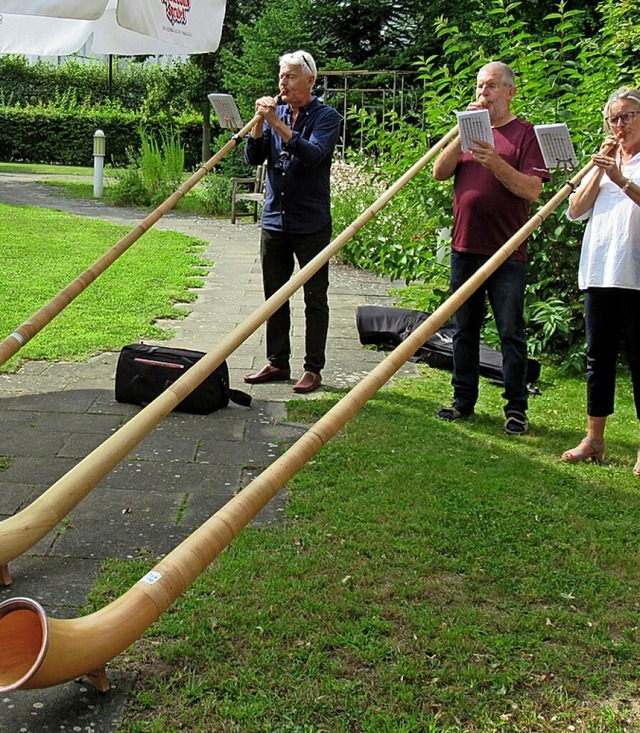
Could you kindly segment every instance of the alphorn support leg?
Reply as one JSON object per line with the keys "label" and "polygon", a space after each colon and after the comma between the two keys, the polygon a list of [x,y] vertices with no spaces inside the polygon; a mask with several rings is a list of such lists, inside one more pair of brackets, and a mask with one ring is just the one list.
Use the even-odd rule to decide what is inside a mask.
{"label": "alphorn support leg", "polygon": [[9,570],[8,564],[0,565],[0,583],[5,586],[8,586],[12,584],[12,579]]}
{"label": "alphorn support leg", "polygon": [[103,666],[86,674],[81,679],[89,684],[90,684],[100,692],[105,693],[109,691],[111,687],[106,671],[106,666]]}

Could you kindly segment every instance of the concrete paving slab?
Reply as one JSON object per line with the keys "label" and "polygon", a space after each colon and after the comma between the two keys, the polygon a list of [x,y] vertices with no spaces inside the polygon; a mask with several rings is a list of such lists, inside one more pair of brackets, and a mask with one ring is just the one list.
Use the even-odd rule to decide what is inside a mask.
{"label": "concrete paving slab", "polygon": [[14,456],[8,468],[0,472],[0,479],[3,483],[34,484],[50,486],[71,470],[76,464],[76,460],[65,458],[57,458],[53,456]]}
{"label": "concrete paving slab", "polygon": [[45,608],[49,617],[56,618],[76,618],[78,608],[85,604],[87,595],[93,586],[102,562],[102,558],[89,558],[54,555],[32,551],[18,558],[10,564],[13,586],[0,586],[0,602],[16,596],[16,587],[21,589],[20,595],[36,601]]}
{"label": "concrete paving slab", "polygon": [[[31,484],[11,483],[4,482],[0,480],[0,521],[16,513],[32,502],[42,493],[49,487],[43,485],[39,490]],[[2,479],[4,473],[0,471],[0,479]]]}
{"label": "concrete paving slab", "polygon": [[15,457],[28,456],[45,458],[45,457],[58,454],[69,437],[67,433],[61,432],[54,432],[46,434],[38,430],[33,425],[25,428],[18,432],[4,432],[1,440],[2,454]]}
{"label": "concrete paving slab", "polygon": [[[205,515],[195,518],[197,522],[185,521],[183,507],[189,491],[176,488],[172,491],[164,490],[145,491],[143,498],[138,491],[124,490],[111,490],[106,498],[100,491],[93,492],[72,511],[62,533],[57,536],[48,554],[73,558],[106,559],[110,557],[130,558],[149,557],[160,557],[171,551],[210,515]],[[205,491],[201,485],[199,492],[207,495],[211,514],[218,510],[233,494],[233,489]]]}
{"label": "concrete paving slab", "polygon": [[[96,433],[101,436],[114,432],[123,424],[122,416],[99,414],[95,412],[89,413],[65,414],[63,427],[65,432],[71,433],[90,434]],[[37,414],[37,420],[32,417],[33,429],[45,436],[61,429],[61,422],[59,414],[50,412],[31,413],[33,417]],[[94,400],[92,406],[96,405]]]}
{"label": "concrete paving slab", "polygon": [[71,731],[81,731],[85,733],[115,733],[118,729],[130,693],[134,685],[136,677],[133,673],[116,672],[111,677],[111,689],[107,694],[99,692],[90,685],[83,682],[70,682],[51,689],[15,692],[3,696],[0,700],[0,733],[67,733]]}

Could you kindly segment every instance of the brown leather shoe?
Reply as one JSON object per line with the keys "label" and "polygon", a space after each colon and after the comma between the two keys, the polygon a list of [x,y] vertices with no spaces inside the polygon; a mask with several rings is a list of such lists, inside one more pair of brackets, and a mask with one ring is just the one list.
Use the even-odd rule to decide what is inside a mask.
{"label": "brown leather shoe", "polygon": [[323,379],[319,373],[308,371],[304,371],[303,375],[297,383],[293,387],[293,391],[297,393],[309,393],[314,391],[320,387]]}
{"label": "brown leather shoe", "polygon": [[268,363],[260,371],[250,374],[244,375],[244,383],[257,384],[273,381],[285,381],[290,379],[290,368],[280,368]]}

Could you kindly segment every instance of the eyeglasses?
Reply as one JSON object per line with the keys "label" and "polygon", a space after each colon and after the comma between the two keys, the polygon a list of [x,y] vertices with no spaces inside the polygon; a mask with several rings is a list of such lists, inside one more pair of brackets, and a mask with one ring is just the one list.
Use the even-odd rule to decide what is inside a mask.
{"label": "eyeglasses", "polygon": [[302,60],[305,65],[312,76],[316,76],[317,72],[316,66],[311,56],[303,51],[298,51],[291,54],[295,57]]}
{"label": "eyeglasses", "polygon": [[487,82],[478,82],[475,88],[479,90],[485,87],[492,91],[496,90],[502,86],[509,86],[505,83]]}
{"label": "eyeglasses", "polygon": [[621,123],[627,125],[631,123],[639,112],[640,111],[633,111],[627,112],[614,116],[606,118],[610,126],[617,126]]}

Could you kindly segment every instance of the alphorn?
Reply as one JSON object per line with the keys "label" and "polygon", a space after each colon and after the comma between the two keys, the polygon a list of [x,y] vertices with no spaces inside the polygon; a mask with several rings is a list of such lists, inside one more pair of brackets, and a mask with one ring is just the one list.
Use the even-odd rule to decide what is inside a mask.
{"label": "alphorn", "polygon": [[250,122],[232,136],[228,142],[224,145],[169,197],[96,261],[0,343],[0,365],[4,364],[49,323],[104,272],[160,219],[178,203],[182,197],[196,185],[227,153],[231,151],[262,117],[255,115]]}
{"label": "alphorn", "polygon": [[0,522],[0,582],[8,586],[11,581],[8,563],[34,545],[51,530],[169,413],[253,333],[313,275],[405,185],[458,133],[455,126],[331,243],[231,332],[171,386],[130,420],[22,511]]}
{"label": "alphorn", "polygon": [[127,648],[165,611],[281,489],[365,404],[442,325],[554,210],[593,166],[590,162],[573,178],[427,319],[281,456],[119,598],[93,614],[75,619],[48,619],[41,605],[28,598],[10,599],[0,604],[0,693],[21,689],[43,688],[88,675],[99,682],[103,690],[109,689],[105,668],[108,662]]}

